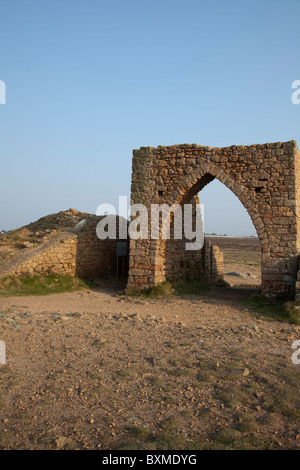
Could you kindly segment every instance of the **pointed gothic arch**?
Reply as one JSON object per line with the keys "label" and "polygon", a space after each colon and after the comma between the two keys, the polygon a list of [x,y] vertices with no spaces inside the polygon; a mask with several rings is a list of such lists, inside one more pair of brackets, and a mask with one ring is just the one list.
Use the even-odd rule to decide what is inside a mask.
{"label": "pointed gothic arch", "polygon": [[[273,296],[290,294],[295,287],[298,266],[299,242],[299,215],[300,185],[296,183],[300,178],[300,158],[295,140],[290,142],[247,146],[234,146],[223,148],[214,148],[188,144],[159,148],[144,147],[133,152],[133,164],[131,193],[132,203],[144,203],[150,211],[151,204],[182,204],[190,202],[205,185],[216,178],[236,195],[249,214],[261,243],[262,255],[262,293]],[[166,279],[165,258],[165,244],[163,240],[136,240],[130,242],[130,265],[128,287],[149,288]]]}

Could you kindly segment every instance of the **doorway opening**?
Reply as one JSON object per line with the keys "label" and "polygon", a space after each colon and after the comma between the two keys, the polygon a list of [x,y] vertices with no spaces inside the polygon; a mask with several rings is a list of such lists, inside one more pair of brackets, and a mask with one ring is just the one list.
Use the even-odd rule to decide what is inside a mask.
{"label": "doorway opening", "polygon": [[223,255],[224,273],[224,281],[232,287],[255,288],[259,289],[261,285],[261,245],[254,226],[247,211],[236,195],[216,178],[203,188],[198,194],[200,201],[204,208],[204,224],[205,238],[214,245],[218,246]]}

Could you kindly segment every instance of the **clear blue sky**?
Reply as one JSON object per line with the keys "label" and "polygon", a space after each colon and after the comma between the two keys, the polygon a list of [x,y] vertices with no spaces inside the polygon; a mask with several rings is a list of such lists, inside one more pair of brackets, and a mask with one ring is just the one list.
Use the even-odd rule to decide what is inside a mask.
{"label": "clear blue sky", "polygon": [[[1,196],[0,229],[13,229],[48,214],[73,207],[79,210],[95,213],[97,206],[103,203],[117,203],[118,195],[130,195],[132,149],[147,146],[193,143],[212,146],[221,146],[295,140],[300,141],[300,106],[291,103],[291,82],[300,78],[300,35],[299,30],[300,0],[256,0],[252,1],[198,0],[109,0],[0,0],[0,80],[6,81],[7,103],[0,106],[0,147],[1,165],[0,188]],[[234,234],[256,234],[248,216],[236,197],[222,185],[212,182],[200,195],[205,207],[205,230],[211,232]]]}

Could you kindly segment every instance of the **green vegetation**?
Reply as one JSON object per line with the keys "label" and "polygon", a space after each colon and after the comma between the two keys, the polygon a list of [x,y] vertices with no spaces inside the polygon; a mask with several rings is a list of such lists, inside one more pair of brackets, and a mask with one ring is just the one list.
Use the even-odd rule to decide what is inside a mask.
{"label": "green vegetation", "polygon": [[212,450],[262,450],[279,448],[275,441],[264,439],[265,438],[252,430],[257,429],[255,422],[247,422],[238,424],[238,429],[224,428],[209,435],[209,439],[201,435],[193,439],[188,438],[185,434],[178,433],[173,430],[163,429],[155,436],[148,432],[132,429],[134,430],[127,429],[132,436],[130,440],[119,449],[122,450]]}
{"label": "green vegetation", "polygon": [[140,291],[133,289],[126,289],[126,296],[140,296],[150,298],[165,298],[177,296],[188,295],[200,295],[206,292],[210,289],[204,282],[201,278],[189,278],[173,281],[167,281],[153,287],[153,288]]}
{"label": "green vegetation", "polygon": [[137,370],[133,367],[127,367],[129,368],[122,369],[116,372],[116,379],[119,378],[123,379],[124,380],[134,380],[137,378],[138,374]]}
{"label": "green vegetation", "polygon": [[187,278],[185,279],[172,282],[172,285],[177,295],[200,295],[210,290],[210,288],[205,283],[202,278]]}
{"label": "green vegetation", "polygon": [[148,379],[150,383],[153,387],[161,387],[163,384],[163,380],[159,377],[154,376],[150,376]]}
{"label": "green vegetation", "polygon": [[35,295],[45,295],[57,293],[77,291],[86,288],[90,288],[92,284],[79,278],[70,276],[64,276],[56,274],[52,274],[52,275],[28,278],[21,278],[10,276],[4,278],[0,280],[0,297]]}
{"label": "green vegetation", "polygon": [[295,324],[300,324],[300,310],[297,309],[298,306],[296,302],[287,302],[287,299],[280,300],[272,302],[265,297],[260,294],[256,293],[248,298],[242,301],[242,305],[248,307],[258,313],[274,319],[278,321],[283,321]]}
{"label": "green vegetation", "polygon": [[125,426],[125,430],[131,434],[135,439],[138,439],[142,441],[148,439],[150,435],[151,437],[151,433],[148,429],[141,427],[135,426],[131,426],[127,425],[129,426]]}
{"label": "green vegetation", "polygon": [[142,291],[142,295],[146,297],[169,297],[174,295],[174,290],[172,284],[169,282],[165,282],[163,283],[158,285],[153,287],[153,288]]}
{"label": "green vegetation", "polygon": [[169,431],[167,432],[173,431],[180,427],[180,424],[177,418],[173,416],[171,416],[162,421],[160,425],[160,427],[165,431]]}

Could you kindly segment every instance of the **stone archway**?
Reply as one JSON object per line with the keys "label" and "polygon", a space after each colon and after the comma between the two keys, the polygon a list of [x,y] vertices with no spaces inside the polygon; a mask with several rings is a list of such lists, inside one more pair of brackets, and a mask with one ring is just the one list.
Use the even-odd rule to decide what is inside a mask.
{"label": "stone archway", "polygon": [[[294,289],[297,275],[299,247],[299,241],[300,161],[298,149],[295,140],[284,143],[263,144],[248,146],[234,146],[223,148],[214,148],[188,144],[157,148],[143,147],[139,150],[134,150],[133,155],[131,198],[133,204],[142,203],[150,210],[151,204],[182,204],[192,201],[204,186],[216,178],[233,192],[245,207],[256,229],[262,251],[262,292],[267,295],[287,295]],[[165,240],[153,240],[130,240],[130,263],[128,287],[149,288],[165,280],[168,276],[165,264]]]}

